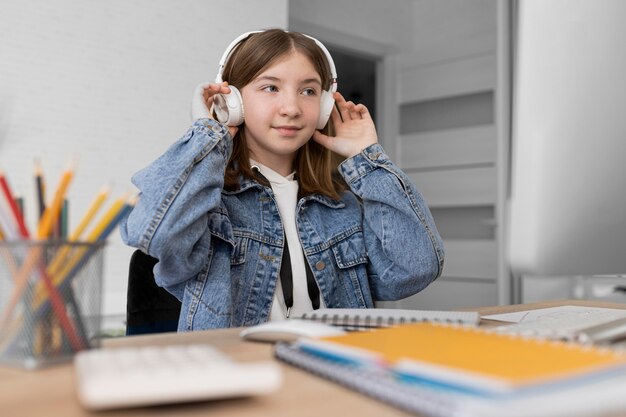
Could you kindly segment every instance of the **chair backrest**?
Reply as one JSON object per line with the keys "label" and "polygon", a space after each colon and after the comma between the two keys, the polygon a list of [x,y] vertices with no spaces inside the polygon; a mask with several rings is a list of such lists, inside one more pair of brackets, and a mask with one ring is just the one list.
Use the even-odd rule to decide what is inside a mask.
{"label": "chair backrest", "polygon": [[153,269],[158,260],[136,249],[131,257],[129,268],[127,299],[126,334],[130,335],[176,331],[181,307],[180,301],[166,290],[156,285],[153,273]]}

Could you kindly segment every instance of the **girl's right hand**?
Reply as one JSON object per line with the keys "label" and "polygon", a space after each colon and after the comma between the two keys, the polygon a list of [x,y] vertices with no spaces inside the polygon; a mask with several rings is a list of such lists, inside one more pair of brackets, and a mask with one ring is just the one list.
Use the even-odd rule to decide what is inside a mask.
{"label": "girl's right hand", "polygon": [[[231,92],[227,82],[218,83],[210,82],[203,82],[196,87],[192,100],[191,107],[191,114],[192,122],[202,118],[213,118],[211,111],[215,95],[222,94],[227,94]],[[236,127],[228,127],[232,138],[234,137],[239,128]]]}

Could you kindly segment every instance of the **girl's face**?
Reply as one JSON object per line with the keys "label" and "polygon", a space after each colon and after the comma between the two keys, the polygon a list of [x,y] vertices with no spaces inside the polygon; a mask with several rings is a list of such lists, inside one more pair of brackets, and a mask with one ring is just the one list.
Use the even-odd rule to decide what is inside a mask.
{"label": "girl's face", "polygon": [[308,141],[315,130],[320,111],[321,78],[308,58],[299,52],[295,51],[278,60],[241,89],[244,107],[245,122],[243,126],[251,158],[285,176],[292,172],[296,151]]}

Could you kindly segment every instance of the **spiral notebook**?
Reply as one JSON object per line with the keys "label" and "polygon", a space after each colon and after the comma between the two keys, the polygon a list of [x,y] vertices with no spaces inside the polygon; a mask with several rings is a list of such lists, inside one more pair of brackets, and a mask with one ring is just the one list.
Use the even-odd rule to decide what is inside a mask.
{"label": "spiral notebook", "polygon": [[420,323],[318,339],[302,339],[293,344],[278,344],[275,349],[276,357],[288,363],[382,401],[415,413],[436,416],[529,416],[544,415],[547,411],[552,416],[570,416],[588,413],[626,411],[626,400],[622,388],[626,382],[626,357],[622,354],[608,350],[499,334],[465,326]]}
{"label": "spiral notebook", "polygon": [[381,308],[365,309],[323,308],[303,314],[300,319],[315,321],[342,327],[347,330],[356,330],[395,326],[401,324],[423,322],[435,322],[469,324],[478,324],[481,316],[476,312],[425,310],[393,309],[385,309]]}

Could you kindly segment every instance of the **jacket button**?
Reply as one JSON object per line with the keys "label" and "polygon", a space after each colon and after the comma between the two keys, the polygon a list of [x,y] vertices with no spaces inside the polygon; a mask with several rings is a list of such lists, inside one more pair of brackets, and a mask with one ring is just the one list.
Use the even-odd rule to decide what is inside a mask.
{"label": "jacket button", "polygon": [[319,271],[323,270],[325,267],[325,262],[321,261],[318,261],[315,265],[316,269]]}

